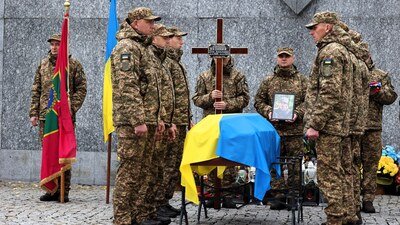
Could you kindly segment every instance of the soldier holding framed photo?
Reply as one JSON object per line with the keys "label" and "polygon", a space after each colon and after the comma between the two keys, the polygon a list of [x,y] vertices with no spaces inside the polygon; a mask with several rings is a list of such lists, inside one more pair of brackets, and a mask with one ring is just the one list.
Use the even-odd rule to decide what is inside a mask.
{"label": "soldier holding framed photo", "polygon": [[[303,135],[303,125],[302,118],[304,114],[304,104],[307,86],[307,78],[299,72],[294,64],[294,49],[285,47],[277,49],[277,64],[274,69],[272,74],[265,77],[262,82],[255,97],[255,108],[260,114],[271,122],[281,137],[281,156],[297,156],[302,153],[303,145],[302,137]],[[283,193],[275,192],[270,193],[278,200],[271,203],[271,209],[276,210],[285,209],[285,197]],[[288,188],[283,179],[273,179],[271,183],[272,189],[286,189]],[[299,181],[300,177],[298,175],[295,179]]]}

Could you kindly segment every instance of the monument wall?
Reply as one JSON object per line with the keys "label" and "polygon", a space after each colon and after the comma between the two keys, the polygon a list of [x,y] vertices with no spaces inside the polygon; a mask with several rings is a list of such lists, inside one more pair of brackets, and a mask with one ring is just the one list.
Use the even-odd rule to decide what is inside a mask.
{"label": "monument wall", "polygon": [[[398,38],[400,34],[400,7],[396,0],[377,1],[373,0],[332,1],[326,0],[183,0],[158,1],[154,0],[138,1],[117,0],[117,13],[120,23],[126,16],[129,9],[139,6],[146,6],[152,8],[155,14],[162,17],[162,23],[168,26],[177,26],[190,34],[185,39],[183,62],[188,72],[191,95],[193,95],[197,77],[200,72],[207,69],[210,61],[207,55],[191,55],[191,47],[205,47],[216,41],[216,18],[224,18],[224,42],[233,47],[249,47],[249,55],[234,56],[238,67],[246,74],[250,90],[251,101],[245,112],[254,112],[254,96],[263,77],[271,72],[276,63],[276,51],[278,47],[288,46],[295,49],[296,65],[301,72],[308,75],[316,53],[316,47],[308,31],[304,26],[315,12],[329,10],[338,12],[342,19],[353,29],[360,32],[369,44],[375,62],[378,67],[389,72],[397,92],[400,93],[400,58],[396,56],[400,50]],[[45,57],[49,48],[47,40],[52,33],[61,31],[64,0],[39,0],[33,1],[5,0],[0,2],[0,143],[0,180],[17,180],[38,181],[40,176],[41,152],[37,128],[30,125],[28,112],[33,78],[40,59]],[[87,184],[105,184],[107,147],[103,142],[102,125],[102,93],[109,1],[71,0],[70,19],[70,53],[81,61],[87,76],[88,91],[85,102],[77,115],[76,134],[78,145],[77,161],[73,166],[73,182]],[[394,105],[384,107],[383,143],[400,149],[399,114],[398,99]],[[117,164],[114,142],[112,158],[112,176],[115,176]],[[201,119],[201,110],[192,105],[195,123]]]}

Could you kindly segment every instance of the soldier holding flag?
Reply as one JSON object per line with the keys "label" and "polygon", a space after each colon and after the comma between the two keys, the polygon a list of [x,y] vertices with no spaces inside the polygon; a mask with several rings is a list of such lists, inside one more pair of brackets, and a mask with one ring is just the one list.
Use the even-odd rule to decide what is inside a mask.
{"label": "soldier holding flag", "polygon": [[[40,141],[44,140],[43,139],[46,115],[48,108],[48,102],[54,74],[59,48],[60,48],[61,34],[54,34],[47,40],[50,45],[50,51],[48,52],[48,56],[42,59],[36,71],[33,84],[32,86],[30,110],[29,115],[32,126],[39,126]],[[70,56],[69,57],[69,90],[71,114],[73,122],[75,122],[75,116],[77,112],[81,107],[84,101],[86,94],[86,77],[81,63],[76,59]],[[42,201],[59,201],[60,189],[59,186],[55,193],[48,192],[39,198]],[[71,170],[67,170],[65,173],[65,194],[64,201],[68,203],[69,199],[68,196],[70,188],[71,174]]]}

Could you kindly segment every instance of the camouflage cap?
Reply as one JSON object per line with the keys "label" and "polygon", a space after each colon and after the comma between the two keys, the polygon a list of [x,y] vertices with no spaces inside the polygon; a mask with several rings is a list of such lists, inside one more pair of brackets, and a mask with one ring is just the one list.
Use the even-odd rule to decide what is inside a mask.
{"label": "camouflage cap", "polygon": [[52,34],[48,40],[46,41],[51,42],[53,40],[57,41],[61,41],[61,34],[59,33],[55,33],[57,34]]}
{"label": "camouflage cap", "polygon": [[348,33],[352,39],[355,43],[359,43],[361,40],[361,34],[353,30],[349,30]]}
{"label": "camouflage cap", "polygon": [[182,32],[179,28],[175,27],[171,27],[167,29],[168,31],[174,34],[174,36],[185,36],[189,33],[185,32]]}
{"label": "camouflage cap", "polygon": [[341,27],[344,31],[348,32],[349,30],[349,28],[347,24],[342,21],[338,21],[338,23],[337,23],[339,27]]}
{"label": "camouflage cap", "polygon": [[154,27],[154,30],[152,34],[153,38],[154,36],[169,37],[175,36],[174,35],[174,33],[168,31],[166,27],[164,25],[160,24],[156,24]]}
{"label": "camouflage cap", "polygon": [[139,20],[141,19],[158,21],[161,20],[161,17],[153,15],[153,13],[151,9],[146,7],[139,7],[133,9],[128,12],[128,17],[131,22],[132,22],[135,20]]}
{"label": "camouflage cap", "polygon": [[277,51],[277,56],[281,55],[282,54],[286,54],[290,56],[293,56],[294,54],[294,50],[292,48],[286,47],[281,47],[283,48],[278,48]]}
{"label": "camouflage cap", "polygon": [[327,11],[323,12],[319,12],[314,15],[310,23],[306,25],[306,28],[310,29],[316,25],[320,23],[337,24],[339,21],[339,19],[336,13],[334,12]]}

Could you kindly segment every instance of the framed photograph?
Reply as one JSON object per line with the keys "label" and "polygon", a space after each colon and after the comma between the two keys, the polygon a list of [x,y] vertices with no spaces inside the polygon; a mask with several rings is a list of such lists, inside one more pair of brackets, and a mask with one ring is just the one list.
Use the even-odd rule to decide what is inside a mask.
{"label": "framed photograph", "polygon": [[295,100],[295,96],[294,94],[286,93],[275,93],[274,95],[272,109],[272,119],[279,120],[290,120],[293,118],[294,112]]}

